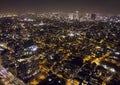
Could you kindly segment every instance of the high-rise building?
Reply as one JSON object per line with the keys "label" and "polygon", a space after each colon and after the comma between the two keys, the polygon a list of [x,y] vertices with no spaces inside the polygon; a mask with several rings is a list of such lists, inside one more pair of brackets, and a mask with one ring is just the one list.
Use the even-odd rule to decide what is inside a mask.
{"label": "high-rise building", "polygon": [[75,11],[74,18],[75,20],[79,20],[79,11]]}
{"label": "high-rise building", "polygon": [[73,13],[69,13],[68,18],[71,20],[75,19],[74,18],[74,14]]}

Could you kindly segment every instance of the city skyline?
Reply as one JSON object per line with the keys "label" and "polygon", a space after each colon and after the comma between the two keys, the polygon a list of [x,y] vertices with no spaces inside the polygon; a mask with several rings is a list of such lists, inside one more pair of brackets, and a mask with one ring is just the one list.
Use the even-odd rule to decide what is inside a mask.
{"label": "city skyline", "polygon": [[7,12],[11,13],[15,12],[16,13],[23,12],[21,13],[26,12],[44,12],[59,11],[68,12],[72,12],[77,10],[81,12],[79,13],[85,13],[90,12],[90,13],[94,12],[95,13],[112,14],[120,14],[120,10],[119,5],[120,1],[118,0],[91,0],[87,1],[89,0],[69,0],[71,1],[65,0],[33,0],[35,1],[31,0],[18,0],[20,1],[16,0],[1,0],[0,3],[0,13],[9,13]]}

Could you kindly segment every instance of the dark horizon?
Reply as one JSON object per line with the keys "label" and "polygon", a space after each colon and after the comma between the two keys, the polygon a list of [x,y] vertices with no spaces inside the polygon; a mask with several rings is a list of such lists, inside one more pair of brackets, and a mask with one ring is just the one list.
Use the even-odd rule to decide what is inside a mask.
{"label": "dark horizon", "polygon": [[17,13],[30,12],[43,12],[58,11],[69,12],[73,12],[77,10],[81,12],[79,13],[93,13],[91,12],[106,14],[120,14],[120,10],[119,3],[120,5],[120,0],[105,0],[107,1],[103,0],[88,0],[90,1],[86,0],[58,0],[60,1],[56,0],[18,0],[20,1],[16,0],[0,0],[0,13],[15,13],[13,12]]}

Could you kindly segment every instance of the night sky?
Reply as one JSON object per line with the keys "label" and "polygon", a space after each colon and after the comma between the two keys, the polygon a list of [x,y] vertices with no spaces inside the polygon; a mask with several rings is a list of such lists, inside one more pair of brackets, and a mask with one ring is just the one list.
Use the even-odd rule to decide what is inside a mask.
{"label": "night sky", "polygon": [[91,12],[89,13],[94,12],[100,13],[111,14],[120,14],[120,0],[0,0],[0,13],[8,12],[6,13],[13,12],[43,12],[58,11],[69,12],[73,12],[77,10],[81,12],[82,13]]}

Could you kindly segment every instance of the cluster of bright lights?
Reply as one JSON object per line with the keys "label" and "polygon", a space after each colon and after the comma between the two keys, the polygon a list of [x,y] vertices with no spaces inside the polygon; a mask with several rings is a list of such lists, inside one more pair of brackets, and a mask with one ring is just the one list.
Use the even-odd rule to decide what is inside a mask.
{"label": "cluster of bright lights", "polygon": [[68,36],[73,37],[74,37],[74,33],[69,33]]}
{"label": "cluster of bright lights", "polygon": [[25,49],[23,50],[25,51],[32,51],[33,52],[37,50],[39,48],[35,45],[33,45]]}
{"label": "cluster of bright lights", "polygon": [[111,68],[106,65],[103,65],[104,68],[109,70],[110,72],[115,73],[116,72],[114,68]]}

